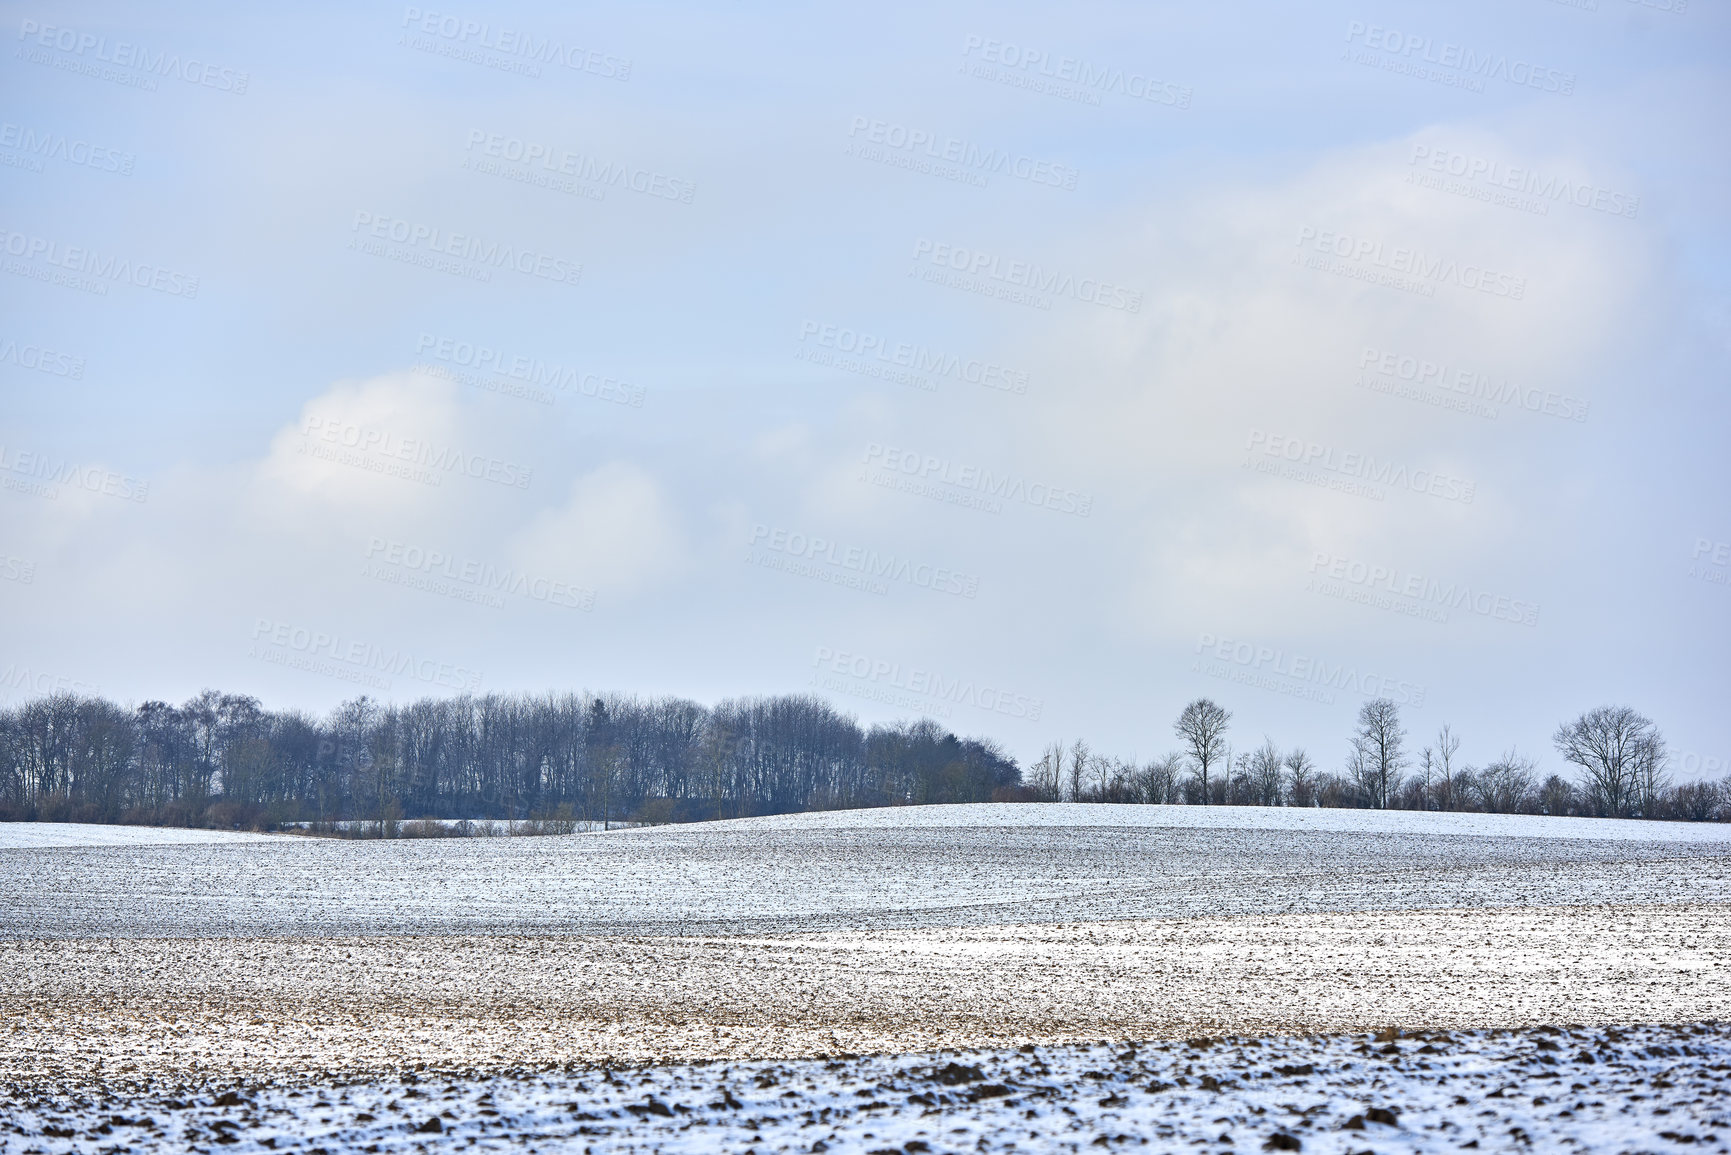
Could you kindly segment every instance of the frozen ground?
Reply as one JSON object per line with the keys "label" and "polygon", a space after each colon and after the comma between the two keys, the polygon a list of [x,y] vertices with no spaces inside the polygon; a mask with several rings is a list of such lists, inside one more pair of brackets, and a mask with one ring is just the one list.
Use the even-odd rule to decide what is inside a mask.
{"label": "frozen ground", "polygon": [[158,827],[77,823],[0,822],[0,850],[88,847],[106,846],[131,847],[249,844],[282,839],[280,835]]}
{"label": "frozen ground", "polygon": [[1394,1025],[1428,1029],[1731,1019],[1731,919],[1723,906],[1669,905],[1302,914],[1073,924],[842,931],[768,936],[477,936],[263,939],[133,939],[0,942],[0,1079],[233,1076],[325,1071],[366,1076],[418,1067],[493,1070],[542,1062],[647,1062],[921,1050],[1211,1034],[1332,1032]]}
{"label": "frozen ground", "polygon": [[971,804],[837,811],[771,816],[711,824],[718,827],[737,826],[763,831],[779,829],[822,830],[964,827],[1136,827],[1193,830],[1247,830],[1445,836],[1454,835],[1650,842],[1731,843],[1731,825],[1529,815],[1245,806],[1216,807],[1114,804],[1045,803],[1041,804]]}
{"label": "frozen ground", "polygon": [[[901,1152],[1141,1146],[1247,1150],[1287,1134],[1309,1151],[1509,1149],[1724,1150],[1722,1080],[1731,1046],[1723,1027],[1609,1031],[1615,1024],[1731,1021],[1731,844],[1723,827],[1467,816],[1122,807],[998,806],[822,814],[575,836],[376,842],[270,836],[256,841],[121,828],[121,845],[0,846],[0,1153],[291,1148],[313,1155],[468,1147]],[[1298,1039],[1394,1026],[1430,1034],[1388,1053],[1355,1039]],[[1171,1040],[1226,1035],[1263,1038],[1197,1052]],[[1460,1033],[1574,1023],[1574,1035]]]}
{"label": "frozen ground", "polygon": [[[482,837],[527,835],[542,836],[535,828],[541,824],[532,820],[511,820],[480,818],[425,818],[401,821],[400,826],[413,827],[426,824],[452,831],[467,829],[468,835]],[[307,821],[284,824],[293,830],[309,832],[320,826],[343,832],[358,832],[364,835],[373,833],[378,825],[376,821],[344,820],[327,823],[318,823]],[[588,833],[638,828],[642,823],[613,821],[605,824],[601,821],[573,820],[571,833]],[[0,833],[0,846],[4,836]]]}
{"label": "frozen ground", "polygon": [[317,1079],[262,1087],[222,1082],[144,1092],[95,1086],[14,1086],[0,1104],[0,1146],[43,1153],[195,1151],[446,1152],[473,1150],[859,1152],[893,1155],[971,1151],[1106,1149],[1290,1150],[1332,1155],[1370,1151],[1724,1151],[1731,1136],[1731,1032],[1721,1025],[1677,1028],[1581,1029],[1334,1037],[1234,1038],[832,1059],[624,1069],[528,1070],[480,1078],[412,1074],[356,1085]]}
{"label": "frozen ground", "polygon": [[1520,817],[1230,808],[1001,805],[842,812],[543,838],[358,841],[273,837],[261,842],[0,848],[0,938],[443,934],[764,934],[819,930],[1051,923],[1236,914],[1668,902],[1731,903],[1731,826]]}

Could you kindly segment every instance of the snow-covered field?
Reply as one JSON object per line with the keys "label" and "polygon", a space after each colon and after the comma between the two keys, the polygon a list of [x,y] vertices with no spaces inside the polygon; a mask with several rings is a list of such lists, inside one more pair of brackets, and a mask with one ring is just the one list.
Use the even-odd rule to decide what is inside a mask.
{"label": "snow-covered field", "polygon": [[1148,1043],[702,1065],[521,1071],[474,1079],[411,1074],[358,1084],[313,1080],[259,1087],[222,1082],[144,1093],[102,1088],[15,1087],[1,1103],[0,1146],[56,1154],[87,1151],[271,1151],[440,1153],[473,1150],[857,1152],[902,1155],[944,1152],[1124,1148],[1303,1151],[1323,1155],[1376,1151],[1723,1151],[1731,1140],[1731,1030],[1721,1027],[1582,1029],[1332,1037],[1200,1038]]}
{"label": "snow-covered field", "polygon": [[1600,903],[1731,902],[1731,846],[1725,826],[1488,816],[1229,808],[998,805],[839,812],[558,837],[357,842],[280,836],[263,841],[0,849],[0,937],[349,934],[760,934],[813,930],[1073,922],[1208,915]]}
{"label": "snow-covered field", "polygon": [[826,830],[985,827],[1130,827],[1181,830],[1239,830],[1549,839],[1553,838],[1645,842],[1731,843],[1731,824],[1697,823],[1501,814],[1243,806],[1210,807],[1158,805],[1049,803],[1011,805],[980,803],[916,807],[834,811],[735,820],[714,826],[734,825],[762,831],[779,829]]}
{"label": "snow-covered field", "polygon": [[1072,924],[837,931],[773,936],[443,936],[275,939],[177,938],[0,942],[0,1082],[48,1077],[245,1076],[316,1070],[364,1076],[422,1066],[487,1071],[542,1062],[639,1062],[903,1051],[1239,1033],[1337,1032],[1395,1024],[1424,1029],[1731,1019],[1731,920],[1722,906],[1665,905],[1271,915]]}
{"label": "snow-covered field", "polygon": [[[1731,1020],[1731,846],[1724,827],[1406,813],[1023,805],[829,813],[560,837],[366,841],[92,827],[59,835],[77,844],[20,845],[68,828],[0,829],[0,1151],[271,1145],[317,1152],[549,1142],[554,1148],[921,1151],[1203,1143],[1213,1151],[1288,1135],[1315,1151],[1519,1147],[1658,1150],[1727,1144],[1720,1077],[1731,1054],[1723,1028],[1616,1035],[1615,1024]],[[1291,1039],[1392,1025],[1434,1036],[1399,1055],[1356,1051],[1361,1039]],[[1465,1030],[1585,1024],[1573,1037],[1460,1035]],[[1170,1041],[1223,1034],[1261,1038],[1193,1054]],[[929,1085],[947,1063],[982,1072]],[[596,1064],[653,1066],[610,1078]]]}
{"label": "snow-covered field", "polygon": [[280,835],[161,827],[75,823],[0,822],[0,850],[111,846],[132,847],[247,844],[282,839]]}

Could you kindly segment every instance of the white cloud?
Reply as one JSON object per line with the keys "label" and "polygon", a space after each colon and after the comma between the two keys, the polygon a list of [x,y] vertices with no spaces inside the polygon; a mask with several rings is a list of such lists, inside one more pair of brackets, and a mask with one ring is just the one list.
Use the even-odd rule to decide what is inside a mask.
{"label": "white cloud", "polygon": [[678,525],[659,483],[647,471],[628,463],[614,461],[574,480],[565,504],[540,512],[516,535],[512,548],[519,565],[527,571],[569,578],[605,592],[633,592],[666,577],[677,568],[683,552]]}
{"label": "white cloud", "polygon": [[257,471],[261,499],[284,513],[391,515],[443,504],[469,479],[449,467],[454,453],[474,455],[477,447],[463,444],[454,387],[440,380],[402,372],[361,381],[337,383],[305,404],[294,423],[278,431]]}
{"label": "white cloud", "polygon": [[[1151,291],[1140,314],[1101,313],[1034,334],[1029,354],[1052,387],[1030,397],[1029,421],[1018,437],[1127,506],[1124,604],[1112,606],[1155,634],[1186,636],[1200,619],[1270,630],[1306,608],[1293,598],[1313,551],[1352,552],[1416,564],[1441,556],[1465,571],[1492,555],[1507,563],[1542,548],[1543,528],[1506,515],[1510,496],[1497,488],[1512,468],[1546,462],[1569,470],[1582,426],[1504,406],[1495,419],[1468,416],[1410,397],[1393,397],[1355,384],[1366,349],[1393,351],[1527,387],[1587,398],[1617,385],[1602,364],[1620,351],[1649,279],[1652,240],[1639,223],[1561,204],[1542,217],[1408,182],[1413,140],[1444,136],[1474,154],[1519,155],[1488,133],[1431,129],[1405,140],[1334,154],[1285,183],[1188,195],[1150,206],[1099,244],[1099,257],[1141,271]],[[1478,487],[1471,504],[1403,491],[1373,501],[1243,467],[1254,431],[1471,480]],[[1411,251],[1453,276],[1407,277],[1407,288],[1388,287],[1344,274],[1387,272]],[[1502,274],[1504,295],[1472,289],[1480,268]],[[1554,158],[1540,163],[1565,174],[1591,167]],[[1307,268],[1306,259],[1327,256],[1328,268]]]}

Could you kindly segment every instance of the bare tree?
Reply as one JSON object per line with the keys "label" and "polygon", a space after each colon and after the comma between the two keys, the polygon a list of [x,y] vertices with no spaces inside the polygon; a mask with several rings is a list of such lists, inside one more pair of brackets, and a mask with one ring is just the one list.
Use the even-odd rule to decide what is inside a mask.
{"label": "bare tree", "polygon": [[1091,788],[1088,792],[1090,800],[1098,802],[1115,801],[1118,767],[1118,763],[1114,758],[1096,754],[1089,757],[1085,768],[1087,776],[1091,783]]}
{"label": "bare tree", "polygon": [[1372,808],[1387,808],[1399,786],[1407,761],[1403,748],[1405,732],[1400,723],[1397,705],[1391,699],[1379,698],[1365,702],[1361,708],[1348,765],[1349,773]]}
{"label": "bare tree", "polygon": [[1512,749],[1485,767],[1478,774],[1478,791],[1482,808],[1486,813],[1518,813],[1526,810],[1537,801],[1535,797],[1536,765],[1532,759],[1521,757]]}
{"label": "bare tree", "polygon": [[1590,711],[1558,728],[1552,740],[1561,755],[1584,772],[1583,786],[1590,806],[1600,813],[1622,817],[1651,806],[1664,784],[1668,757],[1663,737],[1651,720],[1629,708],[1605,706]]}
{"label": "bare tree", "polygon": [[1558,775],[1552,773],[1538,790],[1537,800],[1540,812],[1547,815],[1566,815],[1572,813],[1575,807],[1576,790],[1570,783]]}
{"label": "bare tree", "polygon": [[1271,740],[1265,736],[1265,742],[1246,756],[1246,776],[1251,804],[1267,806],[1279,806],[1282,800],[1282,760],[1281,753]]}
{"label": "bare tree", "polygon": [[1431,795],[1439,810],[1458,810],[1461,804],[1459,774],[1454,762],[1460,745],[1460,739],[1446,722],[1439,730],[1434,750],[1426,749],[1432,754],[1431,771],[1434,775],[1434,781],[1431,786]]}
{"label": "bare tree", "polygon": [[1722,807],[1731,800],[1722,787],[1707,781],[1697,781],[1679,786],[1669,794],[1669,817],[1696,822],[1711,821],[1720,816]]}
{"label": "bare tree", "polygon": [[1288,754],[1285,760],[1287,775],[1286,785],[1288,804],[1295,807],[1311,807],[1317,805],[1318,793],[1318,775],[1314,763],[1302,748],[1296,748]]}
{"label": "bare tree", "polygon": [[1068,800],[1074,802],[1083,801],[1084,783],[1091,752],[1085,741],[1078,739],[1071,746],[1069,753],[1069,764],[1067,769],[1068,787]]}
{"label": "bare tree", "polygon": [[1651,741],[1641,744],[1637,751],[1635,774],[1639,812],[1642,817],[1653,818],[1661,815],[1670,780],[1668,769],[1669,755],[1663,740],[1656,731]]}
{"label": "bare tree", "polygon": [[1223,763],[1229,764],[1229,755],[1224,736],[1231,719],[1231,713],[1208,699],[1202,698],[1190,703],[1184,708],[1175,724],[1175,733],[1188,745],[1188,752],[1200,783],[1203,804],[1212,803],[1210,778],[1213,767]]}
{"label": "bare tree", "polygon": [[1181,783],[1184,766],[1184,756],[1175,752],[1146,764],[1140,771],[1140,790],[1143,802],[1153,804],[1173,804],[1181,801]]}
{"label": "bare tree", "polygon": [[1064,750],[1061,743],[1053,743],[1045,748],[1040,759],[1029,767],[1030,786],[1040,801],[1056,802],[1061,800],[1064,757]]}

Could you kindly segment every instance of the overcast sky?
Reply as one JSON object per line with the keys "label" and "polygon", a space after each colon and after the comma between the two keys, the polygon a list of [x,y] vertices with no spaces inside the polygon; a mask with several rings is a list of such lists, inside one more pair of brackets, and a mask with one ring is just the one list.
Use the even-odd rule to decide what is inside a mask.
{"label": "overcast sky", "polygon": [[390,700],[478,691],[614,690],[697,698],[816,691],[867,722],[927,715],[1029,758],[1055,738],[1144,759],[1173,748],[1172,717],[1202,694],[1234,711],[1234,741],[1302,745],[1335,770],[1362,701],[1393,696],[1418,742],[1452,722],[1475,763],[1514,747],[1557,770],[1548,737],[1562,719],[1603,703],[1632,704],[1665,729],[1681,779],[1724,771],[1731,754],[1730,194],[1731,16],[1703,0],[1507,0],[1480,4],[1279,4],[863,5],[852,15],[759,4],[367,6],[7,5],[0,110],[0,398],[0,702],[62,687],[134,702],[217,687],[320,712],[359,692]]}

